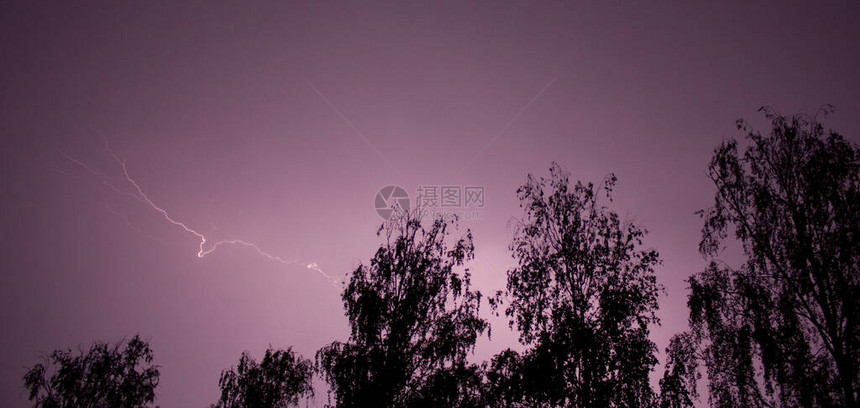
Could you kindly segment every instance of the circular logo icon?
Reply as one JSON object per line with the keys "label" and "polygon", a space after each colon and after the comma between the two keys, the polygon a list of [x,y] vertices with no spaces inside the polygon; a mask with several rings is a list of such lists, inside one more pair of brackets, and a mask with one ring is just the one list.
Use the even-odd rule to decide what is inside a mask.
{"label": "circular logo icon", "polygon": [[375,200],[375,208],[380,217],[388,221],[397,219],[409,211],[410,205],[410,200],[407,192],[402,187],[394,185],[389,185],[380,189],[376,195]]}

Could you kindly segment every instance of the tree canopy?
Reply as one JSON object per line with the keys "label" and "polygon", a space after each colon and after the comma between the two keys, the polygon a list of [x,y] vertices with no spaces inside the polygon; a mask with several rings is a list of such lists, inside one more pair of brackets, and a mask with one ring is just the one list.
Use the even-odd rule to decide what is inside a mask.
{"label": "tree canopy", "polygon": [[331,388],[338,407],[369,407],[464,406],[475,404],[480,395],[479,367],[467,362],[467,356],[473,349],[477,339],[489,326],[479,315],[481,294],[471,288],[471,273],[463,264],[474,257],[474,248],[470,231],[449,246],[448,238],[456,221],[437,218],[426,229],[415,212],[382,226],[377,233],[384,241],[368,265],[361,265],[354,271],[342,297],[352,333],[348,342],[335,342],[317,351],[317,364]]}
{"label": "tree canopy", "polygon": [[297,354],[290,348],[283,350],[275,350],[270,347],[266,351],[262,360],[259,364],[244,351],[238,365],[222,372],[218,383],[222,391],[220,399],[213,407],[222,408],[279,408],[297,405],[302,397],[313,397],[313,363]]}
{"label": "tree canopy", "polygon": [[[857,406],[860,387],[860,178],[860,150],[837,133],[825,130],[817,118],[832,111],[827,105],[814,116],[804,115],[784,116],[769,108],[762,109],[772,128],[764,135],[740,119],[737,126],[746,136],[743,144],[733,139],[720,144],[710,163],[709,175],[716,187],[713,207],[703,212],[704,224],[700,253],[713,260],[708,268],[690,279],[690,322],[701,349],[693,355],[705,360],[712,406]],[[746,260],[735,268],[716,259],[728,242],[740,242]]]}
{"label": "tree canopy", "polygon": [[158,367],[152,364],[153,354],[147,342],[136,336],[130,340],[117,342],[115,345],[99,342],[94,343],[86,354],[81,350],[74,354],[71,349],[57,350],[51,353],[46,364],[38,363],[27,372],[24,378],[25,386],[29,392],[29,399],[38,408],[106,407],[110,408],[139,407],[151,406],[155,399],[155,392],[159,379]]}
{"label": "tree canopy", "polygon": [[655,314],[660,287],[655,280],[654,269],[660,262],[657,251],[643,247],[646,231],[634,224],[622,222],[618,216],[601,203],[600,196],[611,199],[616,179],[612,174],[599,185],[569,182],[569,174],[553,162],[549,178],[538,178],[531,175],[517,193],[524,212],[510,247],[518,266],[508,271],[507,288],[493,299],[494,306],[507,301],[505,313],[520,334],[520,342],[528,348],[523,354],[508,349],[496,356],[489,367],[490,395],[495,404],[509,406],[642,406],[652,403],[654,394],[649,384],[649,372],[657,362],[654,343],[649,339],[650,327],[659,322]]}

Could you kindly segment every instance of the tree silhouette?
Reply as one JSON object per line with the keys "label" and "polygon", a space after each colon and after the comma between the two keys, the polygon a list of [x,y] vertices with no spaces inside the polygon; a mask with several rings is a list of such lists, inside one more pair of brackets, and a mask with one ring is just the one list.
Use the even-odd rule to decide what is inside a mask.
{"label": "tree silhouette", "polygon": [[672,337],[666,351],[668,360],[665,369],[663,378],[659,382],[661,391],[659,401],[660,408],[675,408],[692,407],[695,399],[698,399],[697,382],[701,376],[698,370],[698,361],[696,357],[696,341],[691,333],[682,333]]}
{"label": "tree silhouette", "polygon": [[24,375],[25,386],[29,392],[29,400],[34,402],[34,407],[43,408],[78,407],[149,407],[155,400],[155,389],[158,384],[159,374],[158,367],[151,364],[153,358],[148,343],[136,336],[127,342],[121,341],[111,346],[106,343],[95,342],[86,354],[81,350],[75,356],[70,349],[57,350],[50,354],[48,364],[37,364]]}
{"label": "tree silhouette", "polygon": [[[746,134],[746,148],[733,139],[720,144],[709,165],[709,175],[717,188],[713,207],[702,213],[704,224],[700,253],[714,260],[707,269],[691,278],[689,304],[692,330],[703,349],[686,358],[702,357],[707,368],[712,406],[857,406],[860,375],[860,240],[860,150],[835,133],[825,131],[816,118],[807,115],[783,116],[771,109],[761,108],[772,127],[765,136],[740,119],[737,127]],[[736,269],[716,260],[731,232],[742,245],[746,261]],[[833,109],[826,105],[818,114],[825,115]]]}
{"label": "tree silhouette", "polygon": [[473,258],[474,248],[469,230],[449,249],[446,239],[455,223],[437,219],[426,230],[415,212],[380,228],[376,233],[385,239],[368,266],[360,265],[354,272],[342,296],[351,331],[349,342],[335,342],[317,351],[317,364],[331,388],[338,407],[386,407],[467,406],[477,404],[480,397],[481,378],[479,367],[468,363],[466,357],[473,349],[477,338],[489,326],[479,315],[481,294],[471,289],[469,269],[463,269],[464,262]]}
{"label": "tree silhouette", "polygon": [[313,363],[309,360],[305,359],[293,352],[291,348],[284,350],[275,350],[270,347],[266,351],[262,360],[259,364],[249,356],[247,352],[243,352],[237,367],[222,372],[219,382],[222,392],[219,402],[212,406],[220,408],[279,408],[298,404],[300,398],[313,396],[312,380],[313,376]]}
{"label": "tree silhouette", "polygon": [[520,334],[520,343],[530,347],[523,354],[508,349],[496,356],[489,366],[489,397],[496,406],[641,406],[653,403],[654,394],[649,384],[649,372],[656,363],[655,346],[648,338],[650,325],[659,323],[655,315],[659,290],[653,268],[660,263],[657,251],[641,248],[645,231],[632,223],[622,223],[616,214],[599,203],[598,196],[602,191],[609,200],[616,178],[610,175],[597,189],[592,183],[569,185],[569,175],[553,162],[548,180],[529,175],[527,182],[516,191],[526,214],[519,224],[510,247],[518,264],[508,272],[507,288],[490,301],[496,307],[507,301],[505,312]]}

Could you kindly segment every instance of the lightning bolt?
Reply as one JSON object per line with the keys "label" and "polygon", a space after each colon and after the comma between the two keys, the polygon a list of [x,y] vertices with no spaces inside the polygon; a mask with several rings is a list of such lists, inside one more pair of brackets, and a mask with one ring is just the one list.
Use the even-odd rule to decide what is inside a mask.
{"label": "lightning bolt", "polygon": [[[240,239],[231,239],[212,242],[206,249],[208,241],[206,235],[191,227],[187,224],[174,218],[167,210],[154,202],[135,179],[131,175],[125,160],[113,151],[108,144],[107,138],[103,138],[105,148],[122,169],[122,177],[120,181],[130,187],[130,191],[122,188],[115,179],[72,156],[60,150],[60,154],[76,165],[82,168],[101,181],[103,185],[121,195],[133,198],[160,214],[165,221],[180,228],[185,232],[192,235],[199,241],[197,257],[202,258],[215,252],[219,247],[227,245],[235,245],[247,247],[254,250],[257,254],[275,262],[287,265],[297,264],[297,261],[268,253],[255,243]],[[316,262],[306,263],[306,268],[314,271],[327,280],[336,288],[343,283],[323,271]],[[109,206],[108,210],[117,215],[122,215]],[[131,226],[127,217],[122,216],[133,230],[140,230]]]}

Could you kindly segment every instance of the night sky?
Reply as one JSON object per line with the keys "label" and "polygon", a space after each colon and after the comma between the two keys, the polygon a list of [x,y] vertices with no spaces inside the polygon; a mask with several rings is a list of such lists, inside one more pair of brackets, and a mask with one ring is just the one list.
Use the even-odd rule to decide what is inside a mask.
{"label": "night sky", "polygon": [[[740,116],[767,131],[758,107],[769,104],[783,113],[812,112],[826,102],[837,109],[824,123],[857,144],[860,131],[860,8],[850,2],[737,5],[709,2],[636,8],[621,4],[442,3],[392,2],[375,4],[311,2],[150,2],[128,3],[3,2],[0,6],[0,134],[2,138],[0,234],[0,407],[27,406],[22,374],[51,350],[140,335],[150,340],[161,375],[156,402],[163,407],[200,407],[218,400],[218,374],[236,363],[243,349],[259,358],[266,346],[289,347],[311,358],[320,346],[349,336],[336,281],[371,257],[380,243],[374,197],[383,186],[401,185],[414,201],[421,186],[484,187],[484,206],[449,208],[469,212],[458,233],[471,229],[475,239],[474,285],[486,295],[504,287],[514,217],[521,215],[515,192],[529,173],[546,176],[553,160],[570,172],[572,179],[598,182],[611,172],[619,177],[612,209],[649,229],[645,244],[660,251],[664,262],[656,272],[666,291],[659,301],[662,324],[651,335],[662,352],[672,334],[687,328],[686,278],[706,265],[697,251],[702,221],[694,212],[712,205],[714,188],[705,174],[709,158],[722,139],[741,136],[734,123]],[[492,318],[493,337],[480,339],[473,361],[483,361],[517,341],[503,319]],[[197,257],[202,235],[206,257]],[[317,405],[326,400],[318,388]]]}

